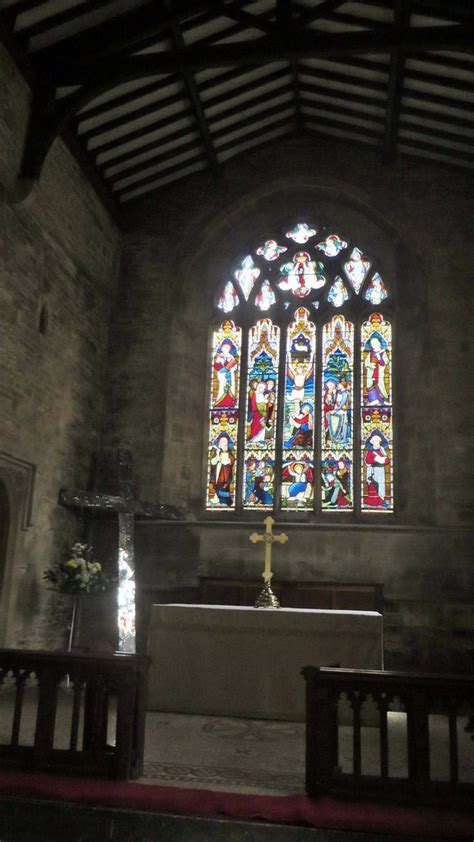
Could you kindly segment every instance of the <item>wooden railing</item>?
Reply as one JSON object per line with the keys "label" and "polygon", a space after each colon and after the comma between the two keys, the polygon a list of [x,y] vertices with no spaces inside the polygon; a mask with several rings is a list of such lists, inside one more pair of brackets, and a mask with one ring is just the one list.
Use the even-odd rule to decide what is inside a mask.
{"label": "wooden railing", "polygon": [[30,770],[105,777],[125,780],[139,776],[142,769],[147,659],[125,654],[87,656],[73,653],[52,653],[10,650],[0,650],[0,768]]}
{"label": "wooden railing", "polygon": [[[440,676],[374,671],[341,670],[308,666],[301,670],[306,682],[306,792],[313,797],[327,792],[389,797],[410,802],[434,802],[441,797],[451,803],[474,803],[474,791],[472,714],[474,710],[474,679],[466,676]],[[377,727],[378,756],[372,756],[364,769],[364,741],[369,731],[363,724],[369,716],[369,725]],[[343,768],[340,762],[339,743],[341,736],[351,741],[344,747],[352,756],[352,768]],[[470,753],[467,765],[471,772],[466,780],[461,779],[459,758],[460,736],[463,749]],[[434,739],[440,735],[435,730],[435,723],[445,737],[444,747]],[[442,770],[436,769],[442,752],[446,761]],[[349,728],[340,728],[340,711],[344,712],[343,721]],[[398,736],[398,746],[394,741],[393,736]],[[406,755],[400,764],[400,754]]]}

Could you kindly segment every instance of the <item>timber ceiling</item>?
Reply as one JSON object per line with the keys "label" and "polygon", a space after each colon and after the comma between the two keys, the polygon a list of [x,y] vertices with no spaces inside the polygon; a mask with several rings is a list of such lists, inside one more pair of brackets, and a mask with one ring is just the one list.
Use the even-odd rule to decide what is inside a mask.
{"label": "timber ceiling", "polygon": [[49,147],[57,133],[74,134],[109,194],[122,204],[207,167],[216,173],[226,160],[275,138],[301,130],[375,146],[388,162],[398,153],[432,158],[470,169],[474,167],[474,0],[240,0],[167,0],[0,0],[3,39],[26,67],[35,92],[21,175],[25,181],[37,179]]}

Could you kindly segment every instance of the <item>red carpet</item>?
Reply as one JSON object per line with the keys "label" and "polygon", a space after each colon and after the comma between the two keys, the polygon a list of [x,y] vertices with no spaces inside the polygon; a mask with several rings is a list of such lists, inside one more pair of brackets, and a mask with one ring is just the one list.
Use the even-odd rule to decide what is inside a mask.
{"label": "red carpet", "polygon": [[195,816],[222,816],[244,819],[260,819],[280,823],[306,823],[316,827],[359,831],[386,832],[472,840],[474,835],[474,818],[460,812],[439,810],[432,808],[416,808],[342,801],[327,797],[312,800],[303,795],[280,796],[250,795],[205,790],[183,789],[144,784],[61,777],[46,775],[0,771],[0,798],[29,798],[53,800],[111,807]]}

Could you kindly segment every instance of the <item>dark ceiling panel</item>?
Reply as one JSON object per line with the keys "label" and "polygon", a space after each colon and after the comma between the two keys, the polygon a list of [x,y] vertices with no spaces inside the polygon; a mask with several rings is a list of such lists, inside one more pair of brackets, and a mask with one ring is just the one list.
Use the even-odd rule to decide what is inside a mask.
{"label": "dark ceiling panel", "polygon": [[[315,131],[377,146],[388,161],[400,151],[472,168],[474,151],[474,3],[470,0],[317,0],[310,5],[272,0],[176,0],[169,4],[148,0],[76,0],[5,0],[0,15],[6,43],[33,82],[32,128],[26,143],[24,167],[36,178],[54,135],[65,130],[76,135],[75,150],[81,146],[104,189],[123,202],[208,166],[217,174],[221,162],[275,136],[295,130]],[[64,88],[77,85],[70,93]]]}

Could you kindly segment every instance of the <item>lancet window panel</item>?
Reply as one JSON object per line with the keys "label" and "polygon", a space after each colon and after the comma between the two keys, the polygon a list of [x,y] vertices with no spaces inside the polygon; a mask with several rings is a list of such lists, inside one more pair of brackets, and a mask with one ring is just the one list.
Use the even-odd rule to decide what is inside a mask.
{"label": "lancet window panel", "polygon": [[314,514],[324,520],[332,513],[348,518],[394,512],[393,400],[392,396],[393,328],[391,286],[375,253],[344,230],[319,224],[317,219],[290,222],[250,245],[217,282],[210,351],[206,486],[205,507],[211,513],[278,512],[302,517]]}
{"label": "lancet window panel", "polygon": [[229,320],[223,322],[219,328],[213,332],[212,345],[208,459],[207,492],[206,506],[209,510],[235,510],[235,487],[239,416],[239,395],[241,356],[241,328]]}

